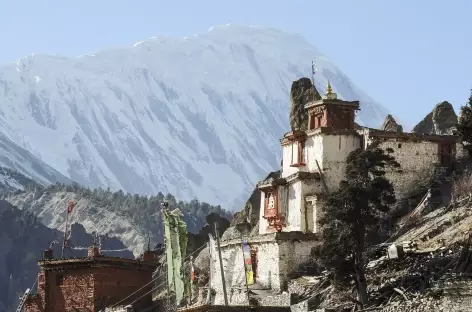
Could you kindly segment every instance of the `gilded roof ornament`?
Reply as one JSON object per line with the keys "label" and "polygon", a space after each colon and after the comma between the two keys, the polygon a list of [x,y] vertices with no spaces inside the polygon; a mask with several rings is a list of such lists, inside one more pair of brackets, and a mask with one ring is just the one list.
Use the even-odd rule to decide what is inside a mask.
{"label": "gilded roof ornament", "polygon": [[328,78],[328,84],[324,95],[324,99],[328,99],[330,100],[337,99],[337,94],[333,92],[330,82]]}

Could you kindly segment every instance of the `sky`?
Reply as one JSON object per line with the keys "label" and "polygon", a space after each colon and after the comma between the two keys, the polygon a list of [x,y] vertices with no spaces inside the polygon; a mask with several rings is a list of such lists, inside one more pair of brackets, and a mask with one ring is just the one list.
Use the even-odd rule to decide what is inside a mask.
{"label": "sky", "polygon": [[[355,84],[401,119],[406,127],[415,125],[439,102],[446,100],[452,103],[457,110],[467,101],[472,85],[472,0],[466,0],[304,0],[174,0],[170,1],[150,0],[41,0],[0,0],[0,65],[10,63],[30,53],[41,53],[68,56],[78,56],[114,47],[127,46],[154,36],[167,35],[182,37],[205,32],[212,26],[225,24],[254,25],[272,27],[294,34],[300,34],[336,64]],[[311,66],[311,60],[307,60],[307,66]]]}

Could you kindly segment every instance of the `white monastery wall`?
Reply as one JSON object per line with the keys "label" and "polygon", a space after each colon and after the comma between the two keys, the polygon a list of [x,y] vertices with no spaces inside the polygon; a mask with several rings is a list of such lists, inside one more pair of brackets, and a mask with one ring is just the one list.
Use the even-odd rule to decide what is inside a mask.
{"label": "white monastery wall", "polygon": [[290,189],[289,185],[280,185],[282,186],[278,186],[278,209],[279,213],[287,215],[289,211],[289,207]]}
{"label": "white monastery wall", "polygon": [[325,193],[324,189],[320,181],[314,180],[304,180],[302,186],[302,223],[303,225],[301,230],[310,232],[315,233],[317,232],[318,222],[319,215],[322,209],[322,203],[316,200],[317,195]]}
{"label": "white monastery wall", "polygon": [[261,190],[261,195],[259,211],[259,234],[264,234],[268,233],[268,229],[267,231],[269,225],[267,219],[264,218],[265,208],[265,192],[262,192]]}
{"label": "white monastery wall", "polygon": [[298,158],[298,144],[296,141],[295,143],[289,144],[282,146],[282,177],[286,177],[291,175],[299,171],[301,170],[297,167],[291,167],[292,163],[295,163]]}
{"label": "white monastery wall", "polygon": [[361,140],[359,136],[355,135],[334,135],[331,134],[327,135],[323,135],[323,141],[324,149],[322,165],[323,164],[322,169],[324,173],[326,183],[329,191],[331,192],[338,189],[340,181],[343,179],[345,171],[347,156],[353,151],[361,147]]}
{"label": "white monastery wall", "polygon": [[[237,243],[226,246],[222,246],[221,249],[228,299],[230,305],[247,305],[246,284],[246,280],[243,256],[241,244]],[[262,287],[269,289],[279,290],[281,285],[279,273],[279,246],[275,241],[252,243],[249,244],[258,248],[257,257],[258,261],[255,281]],[[219,260],[217,256],[213,259],[212,272],[212,277],[211,286],[216,292],[214,304],[224,304],[224,299],[222,281]]]}
{"label": "white monastery wall", "polygon": [[317,160],[321,170],[323,167],[323,138],[318,135],[313,135],[308,137],[305,143],[305,161],[307,165],[307,171],[314,172],[318,172],[318,168],[316,162]]}
{"label": "white monastery wall", "polygon": [[295,181],[287,185],[288,191],[288,214],[287,212],[285,218],[286,227],[282,230],[285,232],[296,231],[300,231],[301,227],[301,210],[300,208],[302,204],[302,181]]}

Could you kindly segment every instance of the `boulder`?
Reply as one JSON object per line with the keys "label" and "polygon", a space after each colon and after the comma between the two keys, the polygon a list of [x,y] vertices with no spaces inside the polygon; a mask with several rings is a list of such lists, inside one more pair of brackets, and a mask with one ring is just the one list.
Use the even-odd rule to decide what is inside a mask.
{"label": "boulder", "polygon": [[392,115],[388,114],[385,119],[381,127],[381,130],[385,131],[396,132],[403,132],[403,127],[396,122]]}
{"label": "boulder", "polygon": [[433,110],[420,122],[414,127],[412,132],[420,134],[452,135],[456,132],[456,128],[458,120],[457,114],[456,114],[452,105],[448,101],[443,101],[435,106]]}

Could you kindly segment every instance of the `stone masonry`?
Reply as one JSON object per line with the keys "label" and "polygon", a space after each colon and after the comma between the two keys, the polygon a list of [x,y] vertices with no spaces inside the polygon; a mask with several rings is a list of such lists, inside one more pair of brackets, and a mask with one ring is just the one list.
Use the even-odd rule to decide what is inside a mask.
{"label": "stone masonry", "polygon": [[[156,266],[149,257],[144,256],[144,261],[102,256],[98,247],[89,247],[89,257],[83,258],[57,259],[49,257],[40,261],[41,270],[38,276],[38,292],[28,296],[24,307],[24,312],[47,312],[98,311],[127,297],[150,282]],[[145,287],[122,303],[126,304],[151,290],[152,284]],[[149,296],[143,297],[142,302],[148,304],[151,300],[151,293]]]}

